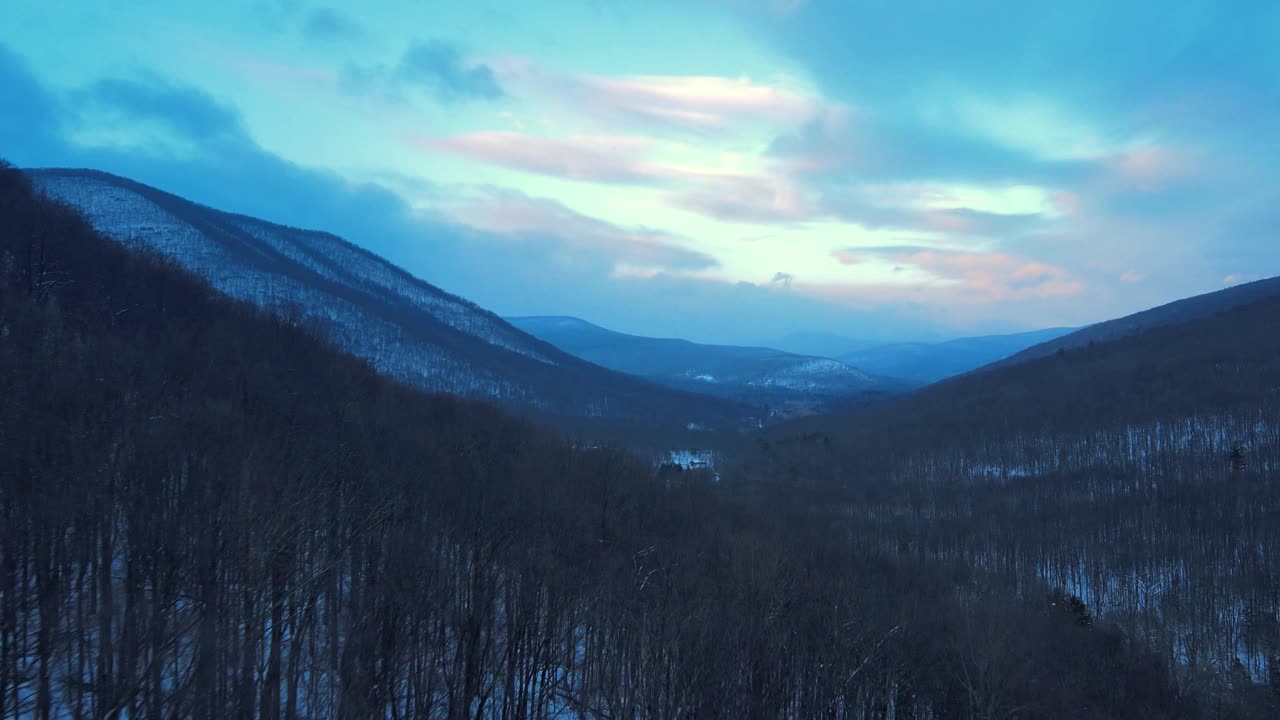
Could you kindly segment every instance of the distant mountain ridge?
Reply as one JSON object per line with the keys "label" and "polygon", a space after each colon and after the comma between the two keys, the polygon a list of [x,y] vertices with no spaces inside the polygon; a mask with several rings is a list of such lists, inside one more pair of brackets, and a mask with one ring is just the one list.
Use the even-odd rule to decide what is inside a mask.
{"label": "distant mountain ridge", "polygon": [[835,358],[872,347],[889,344],[895,341],[850,337],[834,333],[814,332],[795,332],[780,337],[772,338],[758,344],[800,355]]}
{"label": "distant mountain ridge", "polygon": [[839,356],[838,360],[862,368],[868,372],[894,376],[927,383],[962,374],[1008,357],[1033,346],[1056,339],[1076,330],[1076,328],[1049,328],[1022,333],[962,338],[940,342],[893,343],[870,347]]}
{"label": "distant mountain ridge", "polygon": [[496,399],[507,405],[572,416],[602,416],[721,425],[739,422],[752,411],[740,405],[659,387],[588,363],[518,329],[496,315],[428,283],[364,249],[329,233],[296,229],[209,208],[131,180],[92,170],[49,169],[26,171],[36,188],[83,211],[95,228],[124,245],[154,249],[209,280],[219,291],[286,314],[296,314],[340,347],[371,362],[380,371],[429,390]]}
{"label": "distant mountain ridge", "polygon": [[800,396],[836,396],[867,392],[902,390],[905,385],[897,380],[873,375],[834,359],[794,354],[771,348],[701,344],[681,339],[643,337],[616,332],[574,317],[561,316],[508,317],[513,325],[573,355],[614,370],[640,376],[672,387],[686,388],[743,399],[764,394]]}

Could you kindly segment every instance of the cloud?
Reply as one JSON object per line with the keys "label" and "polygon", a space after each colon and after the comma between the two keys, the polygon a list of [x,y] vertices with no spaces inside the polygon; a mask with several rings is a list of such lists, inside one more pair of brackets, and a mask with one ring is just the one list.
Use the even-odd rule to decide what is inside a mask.
{"label": "cloud", "polygon": [[1159,191],[1171,184],[1189,177],[1194,171],[1193,161],[1186,154],[1167,147],[1155,146],[1149,146],[1124,150],[1107,159],[1108,168],[1117,180],[1130,188],[1146,192]]}
{"label": "cloud", "polygon": [[622,126],[691,131],[702,133],[735,129],[753,122],[799,124],[819,111],[822,103],[817,96],[796,88],[794,82],[784,79],[767,82],[750,78],[700,75],[638,75],[610,76],[591,74],[565,74],[548,71],[527,58],[505,57],[493,60],[493,68],[503,83],[521,89],[521,94],[552,102],[611,127]]}
{"label": "cloud", "polygon": [[[947,187],[923,185],[886,186],[825,183],[779,172],[750,174],[726,173],[685,174],[679,187],[664,195],[668,204],[725,222],[790,225],[821,221],[847,223],[869,230],[889,229],[940,234],[953,237],[1005,238],[1018,236],[1045,223],[1047,218],[1040,212],[992,212],[974,209],[964,204],[980,204],[984,199],[971,190],[972,197],[949,195]],[[665,177],[654,172],[650,177]]]}
{"label": "cloud", "polygon": [[416,140],[414,146],[465,157],[499,166],[568,180],[605,184],[650,185],[670,189],[663,197],[668,204],[723,221],[762,223],[788,223],[816,219],[824,215],[809,205],[801,188],[789,179],[777,175],[741,173],[669,164],[650,159],[660,148],[660,143],[638,136],[580,136],[569,138],[551,138],[505,131],[494,131]]}
{"label": "cloud", "polygon": [[240,116],[234,109],[217,101],[200,89],[174,84],[155,75],[147,75],[140,79],[110,78],[101,79],[75,93],[75,97],[90,107],[118,114],[127,119],[143,119],[160,122],[182,137],[195,141],[207,141],[220,138],[243,136],[245,131]]}
{"label": "cloud", "polygon": [[38,83],[25,63],[0,43],[0,87],[4,100],[4,109],[0,114],[0,155],[21,166],[45,157],[58,157],[62,146],[60,135],[64,125],[63,110],[57,98]]}
{"label": "cloud", "polygon": [[1001,192],[1003,188],[955,188],[942,185],[920,184],[890,185],[854,185],[814,183],[818,212],[822,216],[858,225],[866,229],[890,229],[939,234],[954,238],[979,237],[999,239],[1021,235],[1048,222],[1043,212],[999,212],[975,209],[971,205],[1003,206],[1010,205],[1021,211],[1009,198],[1017,193]]}
{"label": "cloud", "polygon": [[1243,273],[1239,274],[1232,274],[1223,278],[1222,282],[1224,286],[1231,286],[1248,283],[1263,279],[1262,275],[1254,273]]}
{"label": "cloud", "polygon": [[[1210,290],[1241,267],[1280,268],[1274,225],[1260,219],[1274,205],[1275,168],[1280,166],[1280,98],[1270,69],[1280,63],[1280,47],[1268,40],[1280,20],[1280,7],[1253,4],[1248,11],[1208,0],[1194,0],[1173,6],[1146,0],[1116,6],[1103,0],[1083,0],[1051,9],[986,0],[946,3],[906,0],[889,9],[874,3],[810,0],[782,22],[764,6],[768,0],[730,0],[763,39],[806,71],[824,95],[823,110],[803,126],[781,133],[769,151],[781,169],[804,184],[824,209],[888,227],[903,227],[903,221],[856,196],[864,185],[891,183],[1029,184],[1040,188],[1047,198],[1040,218],[993,226],[974,231],[975,236],[1005,240],[1000,246],[1021,248],[1089,285],[1090,294],[1071,303],[1104,317]],[[933,240],[960,243],[972,217],[923,217],[938,224]],[[1144,276],[1142,282],[1129,282],[1126,273]]]}
{"label": "cloud", "polygon": [[937,184],[851,185],[829,183],[775,169],[751,172],[684,166],[654,160],[665,151],[674,154],[684,149],[682,145],[636,136],[578,136],[559,138],[507,131],[483,131],[438,138],[424,138],[412,141],[416,147],[468,158],[493,165],[567,180],[604,184],[645,185],[664,188],[663,200],[669,205],[724,222],[786,225],[823,220],[853,223],[868,229],[891,228],[966,236],[1005,237],[1032,228],[1045,219],[1037,212],[1001,213],[971,209],[964,204],[1008,204],[1012,193],[1003,188],[954,190]]}
{"label": "cloud", "polygon": [[784,177],[764,175],[726,174],[702,176],[682,189],[668,193],[665,197],[667,203],[708,217],[727,222],[770,224],[790,224],[819,219],[823,216],[810,202],[801,186]]}
{"label": "cloud", "polygon": [[781,271],[775,273],[770,282],[771,285],[780,285],[785,289],[790,289],[795,276]]}
{"label": "cloud", "polygon": [[859,265],[868,263],[868,258],[855,249],[837,248],[830,253],[842,265]]}
{"label": "cloud", "polygon": [[1050,198],[1053,206],[1056,211],[1064,215],[1073,215],[1078,213],[1081,209],[1081,202],[1080,195],[1075,192],[1065,190],[1061,190],[1053,193]]}
{"label": "cloud", "polygon": [[1075,104],[1114,102],[1192,79],[1233,77],[1237,83],[1267,83],[1266,64],[1244,47],[1269,54],[1276,13],[1274,8],[1253,7],[1253,13],[1211,0],[1194,0],[1173,6],[1153,0],[1129,2],[1120,7],[1106,0],[1082,0],[1045,11],[1044,7],[991,0],[939,3],[928,0],[905,0],[888,7],[879,3],[856,3],[843,0],[809,0],[781,23],[772,12],[744,8],[749,20],[773,45],[807,67],[830,92],[867,101],[891,101],[913,91],[926,95],[958,87],[977,87],[997,96],[1041,89],[1045,82],[1053,82],[1056,92]]}
{"label": "cloud", "polygon": [[795,91],[750,80],[710,76],[640,76],[610,77],[585,75],[566,80],[561,90],[593,112],[611,118],[631,119],[646,123],[709,130],[726,128],[734,122],[756,118],[788,123],[802,121],[816,111],[817,99]]}
{"label": "cloud", "polygon": [[493,100],[500,98],[505,94],[499,86],[491,69],[484,64],[468,64],[457,47],[444,41],[434,40],[416,43],[407,50],[395,72],[397,78],[405,84],[420,87],[433,93],[442,100],[466,100],[470,99]]}
{"label": "cloud", "polygon": [[604,183],[652,183],[661,180],[670,173],[642,158],[653,146],[652,142],[642,138],[621,136],[611,137],[581,137],[565,139],[547,138],[511,132],[476,132],[441,138],[427,138],[414,142],[418,147],[467,157],[496,165],[564,179]]}
{"label": "cloud", "polygon": [[550,239],[564,248],[561,260],[568,262],[580,261],[584,254],[591,260],[608,262],[611,271],[634,270],[692,271],[709,269],[718,265],[717,260],[705,253],[684,247],[688,241],[665,232],[642,227],[626,228],[581,214],[553,200],[532,197],[513,190],[488,189],[478,197],[446,210],[449,217],[471,227],[510,237],[545,243]]}
{"label": "cloud", "polygon": [[840,264],[854,266],[876,262],[897,266],[912,267],[927,274],[926,284],[937,281],[957,287],[960,291],[959,296],[972,301],[985,302],[1011,300],[1027,297],[1042,298],[1077,295],[1085,286],[1062,268],[1009,253],[961,250],[935,247],[903,245],[838,248],[831,253]]}
{"label": "cloud", "polygon": [[407,49],[394,66],[349,64],[345,67],[340,82],[347,91],[358,94],[377,92],[394,97],[407,90],[424,92],[442,102],[489,101],[498,100],[506,96],[493,71],[487,64],[473,62],[466,58],[460,48],[443,40],[416,41]]}
{"label": "cloud", "polygon": [[937,182],[959,181],[1010,184],[1055,184],[1086,176],[1095,169],[1089,164],[1067,159],[1047,160],[971,133],[948,123],[928,123],[914,115],[900,117],[891,113],[834,104],[799,127],[780,134],[771,145],[767,154],[789,173],[823,180],[898,181],[926,179]]}
{"label": "cloud", "polygon": [[605,184],[651,185],[667,189],[663,196],[667,204],[725,222],[768,224],[791,224],[822,220],[848,221],[866,228],[890,228],[943,232],[958,235],[1004,236],[1033,226],[1042,220],[1038,213],[991,213],[964,207],[928,208],[927,203],[963,204],[966,199],[947,196],[948,189],[938,186],[848,186],[822,183],[781,172],[742,172],[675,165],[652,160],[661,150],[678,146],[638,136],[579,136],[558,138],[506,131],[485,131],[414,140],[415,147],[465,157],[494,165],[567,180]]}
{"label": "cloud", "polygon": [[358,42],[368,37],[368,31],[356,20],[330,7],[319,7],[309,12],[303,21],[301,31],[304,37],[313,42],[328,44],[344,42]]}

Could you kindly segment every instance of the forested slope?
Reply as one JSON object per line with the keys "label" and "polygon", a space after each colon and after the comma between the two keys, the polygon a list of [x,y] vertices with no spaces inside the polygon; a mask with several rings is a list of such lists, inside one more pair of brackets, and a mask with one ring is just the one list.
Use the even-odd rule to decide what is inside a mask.
{"label": "forested slope", "polygon": [[128,250],[97,236],[75,212],[33,194],[21,172],[0,170],[0,717],[143,718],[795,718],[914,717],[1172,718],[1223,715],[1237,703],[1178,691],[1158,659],[1063,596],[1008,599],[956,565],[888,559],[856,550],[839,520],[815,516],[798,495],[722,498],[701,473],[661,473],[617,451],[569,449],[552,436],[485,405],[425,394],[385,378],[297,326],[225,297],[157,257]]}
{"label": "forested slope", "polygon": [[849,518],[867,545],[921,559],[954,560],[989,570],[1023,593],[1048,582],[1080,595],[1095,612],[1116,620],[1161,651],[1171,671],[1192,685],[1280,679],[1280,444],[1280,297],[1263,294],[1260,299],[1189,321],[1157,327],[1113,342],[1098,342],[1015,365],[944,381],[899,402],[778,429],[760,443],[743,474],[766,483],[780,477],[815,494],[817,506]]}
{"label": "forested slope", "polygon": [[89,170],[48,169],[28,171],[38,189],[81,210],[98,231],[126,245],[157,251],[204,278],[218,290],[275,312],[304,319],[317,333],[340,348],[365,359],[382,372],[428,390],[494,400],[516,410],[536,412],[544,417],[583,417],[621,419],[678,427],[691,423],[736,428],[757,413],[753,409],[727,401],[665,388],[582,361],[516,328],[494,314],[418,278],[378,256],[332,234],[282,226],[251,217],[222,212],[122,177]]}
{"label": "forested slope", "polygon": [[1120,318],[1095,324],[1046,342],[1036,345],[993,364],[992,367],[1007,367],[1050,355],[1059,351],[1087,346],[1092,343],[1115,341],[1153,329],[1201,320],[1236,308],[1280,295],[1280,278],[1270,278],[1243,284],[1180,300]]}

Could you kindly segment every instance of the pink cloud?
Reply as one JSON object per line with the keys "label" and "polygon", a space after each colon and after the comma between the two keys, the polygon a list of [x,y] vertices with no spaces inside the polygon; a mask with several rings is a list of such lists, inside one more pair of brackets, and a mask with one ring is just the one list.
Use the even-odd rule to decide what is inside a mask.
{"label": "pink cloud", "polygon": [[613,125],[621,122],[672,127],[698,131],[723,130],[740,123],[761,120],[785,123],[803,122],[819,110],[821,102],[817,97],[789,87],[785,84],[719,76],[642,75],[612,76],[585,74],[562,74],[546,70],[527,58],[504,57],[487,60],[504,85],[552,100],[575,111]]}
{"label": "pink cloud", "polygon": [[655,144],[643,138],[629,137],[584,136],[568,139],[547,138],[510,132],[477,132],[443,138],[431,138],[412,141],[416,147],[466,157],[496,165],[570,180],[612,184],[653,184],[672,188],[665,198],[670,205],[717,219],[732,222],[794,222],[818,218],[827,215],[812,205],[803,186],[782,175],[739,173],[658,163],[647,159]]}
{"label": "pink cloud", "polygon": [[831,255],[839,262],[844,265],[850,265],[850,266],[862,264],[866,261],[863,256],[847,249],[837,249],[832,251]]}
{"label": "pink cloud", "polygon": [[1119,182],[1144,191],[1154,191],[1159,190],[1190,175],[1193,169],[1191,159],[1185,154],[1167,147],[1145,147],[1125,151],[1113,156],[1107,163],[1108,170]]}
{"label": "pink cloud", "polygon": [[1020,234],[1043,223],[1048,219],[1039,213],[1023,213],[1005,214],[980,211],[965,207],[930,209],[928,205],[941,202],[960,203],[948,189],[924,184],[877,186],[828,187],[799,178],[792,181],[802,188],[815,188],[814,214],[824,217],[858,225],[868,229],[888,228],[949,236],[1004,238]]}
{"label": "pink cloud", "polygon": [[452,154],[524,171],[581,181],[609,183],[648,183],[661,179],[665,173],[661,168],[646,161],[642,157],[652,146],[651,142],[642,138],[622,136],[607,137],[599,136],[564,139],[539,137],[512,132],[496,131],[468,133],[442,138],[431,138],[412,141],[417,147]]}
{"label": "pink cloud", "polygon": [[551,241],[562,245],[565,260],[571,262],[582,259],[604,260],[616,270],[620,267],[683,271],[704,270],[718,265],[716,259],[702,252],[686,247],[683,239],[669,233],[647,228],[623,227],[579,213],[553,200],[533,197],[512,190],[493,190],[445,211],[455,220],[472,227],[531,242]]}
{"label": "pink cloud", "polygon": [[803,187],[785,177],[760,175],[711,174],[688,177],[690,188],[667,194],[666,200],[669,204],[716,219],[729,222],[790,223],[814,219],[824,215],[812,206]]}
{"label": "pink cloud", "polygon": [[971,233],[979,229],[979,223],[973,216],[950,212],[927,212],[923,217],[925,224],[932,229],[945,232],[958,233]]}
{"label": "pink cloud", "polygon": [[817,101],[813,98],[796,92],[749,80],[709,76],[632,76],[617,78],[598,76],[582,76],[578,80],[584,93],[581,100],[603,112],[672,124],[708,128],[721,128],[736,120],[755,117],[790,123],[801,122],[815,112]]}
{"label": "pink cloud", "polygon": [[823,108],[799,130],[783,135],[776,139],[770,151],[776,164],[786,172],[800,176],[817,176],[851,167],[855,159],[876,155],[875,149],[868,147],[864,116],[856,110],[846,106],[830,105]]}
{"label": "pink cloud", "polygon": [[1059,212],[1066,215],[1075,215],[1080,211],[1081,203],[1079,195],[1070,191],[1058,191],[1051,195],[1050,200],[1055,209]]}
{"label": "pink cloud", "polygon": [[1262,275],[1254,273],[1245,273],[1241,274],[1232,274],[1223,278],[1223,284],[1226,286],[1231,286],[1248,283],[1263,279]]}
{"label": "pink cloud", "polygon": [[1084,289],[1083,284],[1073,278],[1062,268],[1008,253],[973,251],[913,246],[884,246],[876,247],[838,249],[831,254],[842,264],[860,264],[866,256],[894,265],[916,267],[955,289],[957,296],[975,302],[989,302],[1030,298],[1044,298],[1075,295]]}

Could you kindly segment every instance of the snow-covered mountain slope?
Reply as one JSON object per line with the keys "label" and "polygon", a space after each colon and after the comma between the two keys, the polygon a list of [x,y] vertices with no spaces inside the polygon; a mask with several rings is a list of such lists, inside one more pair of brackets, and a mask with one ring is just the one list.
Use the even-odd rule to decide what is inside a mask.
{"label": "snow-covered mountain slope", "polygon": [[126,245],[156,250],[203,277],[219,290],[310,324],[340,347],[367,360],[383,372],[429,390],[496,399],[511,406],[535,408],[555,414],[622,417],[721,424],[738,422],[745,409],[725,402],[666,389],[585,362],[512,326],[496,315],[421,280],[377,256],[331,234],[286,227],[244,216],[221,212],[129,180],[92,170],[33,170],[28,173],[38,189],[81,210],[99,231]]}
{"label": "snow-covered mountain slope", "polygon": [[870,374],[835,360],[794,354],[768,348],[697,344],[686,340],[643,337],[612,331],[571,316],[507,318],[512,324],[576,356],[615,370],[636,375],[677,388],[695,388],[705,392],[741,398],[762,394],[848,395],[863,392],[901,389],[900,383]]}

